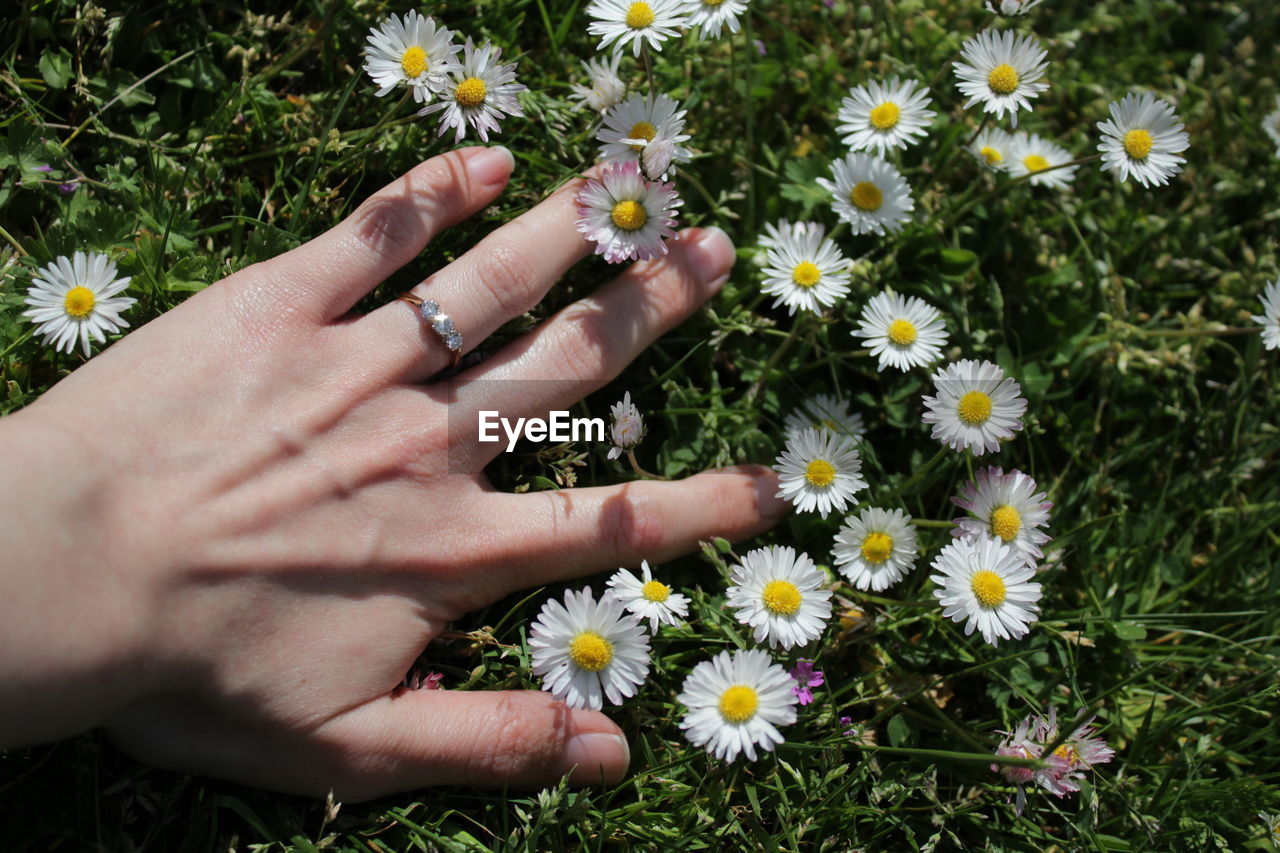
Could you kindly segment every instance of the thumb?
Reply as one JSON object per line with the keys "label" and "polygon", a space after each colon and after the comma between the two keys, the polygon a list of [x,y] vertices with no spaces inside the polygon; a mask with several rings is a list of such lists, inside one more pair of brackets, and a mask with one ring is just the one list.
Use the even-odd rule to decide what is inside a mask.
{"label": "thumb", "polygon": [[322,796],[332,788],[340,800],[357,801],[430,785],[531,788],[554,784],[567,773],[572,784],[617,784],[624,776],[630,760],[629,747],[620,729],[601,712],[572,709],[542,691],[473,692],[440,690],[402,691],[367,703],[326,723],[315,735],[344,757],[334,780],[315,779],[321,789],[312,792]]}

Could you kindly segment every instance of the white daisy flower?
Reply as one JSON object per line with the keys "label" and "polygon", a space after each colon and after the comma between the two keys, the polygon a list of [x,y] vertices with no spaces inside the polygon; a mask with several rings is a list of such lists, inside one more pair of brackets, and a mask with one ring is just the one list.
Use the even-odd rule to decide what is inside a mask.
{"label": "white daisy flower", "polygon": [[1068,187],[1079,166],[1056,168],[1073,160],[1071,153],[1064,148],[1035,134],[1028,135],[1020,132],[1014,136],[1012,144],[1009,149],[1008,172],[1015,177],[1030,175],[1029,182],[1034,185],[1062,189]]}
{"label": "white daisy flower", "polygon": [[611,429],[612,446],[607,455],[608,460],[615,459],[639,445],[645,435],[645,430],[642,417],[637,408],[630,400],[629,390],[624,395],[624,399],[611,407],[612,424]]}
{"label": "white daisy flower", "polygon": [[463,139],[468,124],[474,128],[482,140],[488,142],[488,133],[501,131],[498,120],[504,116],[524,116],[514,95],[528,87],[515,82],[515,64],[498,65],[501,49],[486,41],[478,51],[469,37],[464,45],[464,58],[462,64],[452,69],[440,93],[440,102],[426,107],[418,112],[420,116],[442,110],[438,135],[443,135],[449,127],[455,129],[455,145]]}
{"label": "white daisy flower", "polygon": [[1262,122],[1262,128],[1267,135],[1276,146],[1276,154],[1280,158],[1280,96],[1277,95],[1275,109],[1265,117]]}
{"label": "white daisy flower", "polygon": [[596,253],[612,264],[631,259],[648,259],[665,255],[668,250],[663,238],[674,237],[675,211],[682,203],[672,184],[646,180],[640,173],[638,164],[634,162],[606,164],[599,180],[591,179],[576,197],[580,215],[575,226],[587,239],[597,243]]}
{"label": "white daisy flower", "polygon": [[868,301],[860,316],[860,327],[850,334],[865,340],[869,349],[879,360],[878,369],[883,371],[888,365],[904,371],[916,366],[925,366],[940,358],[948,339],[944,322],[936,309],[916,297],[903,297],[888,288]]}
{"label": "white daisy flower", "polygon": [[587,60],[582,63],[591,86],[586,86],[575,84],[571,86],[573,93],[569,98],[579,101],[596,112],[603,112],[618,103],[626,94],[627,85],[619,75],[619,64],[622,54],[612,53],[608,60],[600,59]]}
{"label": "white daisy flower", "polygon": [[129,284],[131,277],[116,278],[116,265],[105,254],[76,251],[71,258],[60,256],[36,272],[24,303],[32,307],[22,315],[38,325],[35,332],[44,335],[42,345],[53,344],[56,351],[73,352],[78,338],[85,358],[90,357],[90,338],[100,343],[106,341],[106,335],[130,326],[120,315],[137,301],[132,297],[118,296]]}
{"label": "white daisy flower", "polygon": [[988,361],[962,360],[936,371],[932,377],[938,397],[926,396],[922,399],[928,410],[922,417],[923,422],[934,424],[931,435],[956,451],[966,447],[975,455],[997,450],[1001,439],[1012,438],[1015,430],[1023,429],[1021,419],[1028,402],[1020,396],[1020,387],[1014,379],[1006,377],[1000,367]]}
{"label": "white daisy flower", "polygon": [[837,127],[837,132],[844,135],[843,142],[855,151],[873,149],[881,155],[892,149],[904,149],[923,138],[936,113],[929,109],[928,89],[915,79],[901,81],[896,76],[886,82],[874,81],[851,88],[848,96],[843,98],[838,117],[841,123]]}
{"label": "white daisy flower", "polygon": [[963,105],[966,109],[975,103],[982,102],[984,111],[1002,118],[1007,111],[1012,125],[1016,127],[1018,109],[1031,109],[1030,100],[1049,88],[1047,83],[1038,82],[1044,75],[1047,66],[1046,53],[1032,36],[1014,34],[1011,30],[1002,31],[986,30],[965,42],[961,52],[963,62],[954,63],[955,72],[960,81],[957,88],[970,99]]}
{"label": "white daisy flower", "polygon": [[1280,349],[1280,278],[1266,287],[1261,298],[1264,315],[1252,315],[1252,319],[1263,326],[1262,335],[1265,350]]}
{"label": "white daisy flower", "polygon": [[818,184],[832,193],[835,199],[833,207],[839,218],[851,225],[853,234],[898,232],[910,218],[914,205],[907,182],[894,166],[881,159],[862,152],[854,152],[832,163],[834,182],[821,178],[816,179]]}
{"label": "white daisy flower", "polygon": [[659,622],[671,625],[677,625],[688,613],[689,601],[686,596],[672,592],[670,586],[654,579],[647,561],[642,561],[641,569],[642,577],[638,578],[629,570],[621,567],[606,583],[628,610],[641,620],[649,619],[651,633],[656,632]]}
{"label": "white daisy flower", "polygon": [[[645,96],[635,93],[606,112],[603,117],[603,123],[596,136],[601,145],[599,156],[605,161],[638,162],[651,147],[660,151],[666,146],[665,163],[645,163],[647,174],[664,178],[670,162],[688,162],[692,156],[691,152],[679,144],[689,139],[689,135],[683,133],[685,110],[680,110],[678,102],[663,94]],[[649,165],[662,166],[661,170],[650,170]]]}
{"label": "white daisy flower", "polygon": [[929,579],[940,586],[933,593],[942,606],[944,617],[965,623],[964,634],[969,635],[977,628],[987,642],[995,646],[1000,639],[1019,639],[1027,634],[1029,623],[1037,621],[1042,590],[1040,583],[1027,582],[1035,573],[1034,568],[1027,566],[1015,549],[994,538],[984,537],[975,539],[958,539],[947,545],[931,565],[940,575],[931,575]]}
{"label": "white daisy flower", "polygon": [[991,0],[987,0],[986,5],[987,10],[993,13],[1008,17],[1020,16],[1039,4],[1043,0],[998,0],[998,9]]}
{"label": "white daisy flower", "polygon": [[735,34],[740,30],[739,18],[746,10],[746,0],[688,0],[688,8],[691,12],[687,24],[690,28],[697,26],[699,30],[699,37],[703,39],[719,38],[722,26],[727,28],[730,33]]}
{"label": "white daisy flower", "polygon": [[786,546],[769,546],[748,552],[732,570],[725,605],[735,611],[738,621],[753,629],[754,642],[761,643],[767,639],[770,645],[786,649],[807,644],[820,636],[831,614],[831,590],[825,588],[828,579],[808,555]]}
{"label": "white daisy flower", "polygon": [[774,466],[780,475],[780,487],[776,497],[786,498],[801,512],[817,511],[824,519],[832,509],[843,513],[848,503],[857,504],[852,494],[867,485],[860,475],[861,461],[852,437],[827,430],[806,429],[791,438]]}
{"label": "white daisy flower", "polygon": [[1038,529],[1047,526],[1052,505],[1043,492],[1036,492],[1036,483],[1031,477],[1015,469],[1006,474],[1000,468],[992,466],[979,471],[974,481],[966,483],[959,495],[951,498],[954,504],[970,512],[973,516],[954,519],[956,526],[951,532],[955,538],[988,536],[997,538],[1014,549],[1027,565],[1034,567],[1043,554],[1040,546],[1050,541],[1050,537]]}
{"label": "white daisy flower", "polygon": [[818,223],[803,222],[788,226],[784,220],[785,233],[781,233],[777,244],[766,252],[763,293],[777,297],[772,306],[787,305],[790,315],[801,309],[818,313],[848,294],[850,277],[847,260],[832,240],[825,238],[825,228]]}
{"label": "white daisy flower", "polygon": [[678,34],[678,30],[686,26],[688,8],[686,0],[594,0],[587,8],[587,14],[594,19],[587,29],[590,34],[602,36],[597,50],[602,50],[612,43],[615,52],[623,50],[630,41],[634,56],[639,56],[643,44],[647,42],[653,50],[660,52],[663,40]]}
{"label": "white daisy flower", "polygon": [[1145,187],[1165,185],[1171,176],[1181,171],[1181,165],[1187,161],[1178,155],[1189,147],[1189,138],[1182,123],[1178,122],[1172,105],[1149,94],[1140,96],[1131,94],[1109,105],[1111,119],[1099,122],[1097,126],[1103,137],[1097,148],[1103,155],[1102,169],[1112,171],[1121,182],[1132,177]]}
{"label": "white daisy flower", "polygon": [[784,432],[789,442],[800,433],[808,429],[829,430],[849,437],[855,441],[860,441],[863,437],[865,429],[862,414],[850,412],[850,403],[833,395],[819,394],[806,400],[786,417],[784,424]]}
{"label": "white daisy flower", "polygon": [[756,745],[768,752],[784,740],[777,727],[795,723],[798,698],[793,692],[795,680],[763,650],[754,649],[734,652],[722,651],[711,660],[699,663],[686,679],[676,700],[689,710],[679,725],[692,745],[701,746],[721,760],[732,761],[742,752],[750,760],[756,760]]}
{"label": "white daisy flower", "polygon": [[446,85],[448,72],[457,67],[456,54],[461,48],[452,41],[453,32],[439,25],[433,18],[420,15],[417,11],[410,11],[402,19],[393,14],[378,27],[370,29],[365,49],[366,61],[364,69],[379,87],[376,95],[381,98],[402,83],[410,88],[415,102],[426,103]]}
{"label": "white daisy flower", "polygon": [[913,568],[917,555],[917,535],[910,516],[899,509],[888,510],[866,507],[855,517],[850,516],[835,537],[834,562],[844,576],[858,589],[880,592],[897,583]]}
{"label": "white daisy flower", "polygon": [[969,146],[970,152],[988,167],[994,170],[1001,171],[1008,169],[1013,138],[1011,134],[997,127],[990,127],[982,130]]}
{"label": "white daisy flower", "polygon": [[649,640],[642,624],[637,618],[624,612],[623,603],[611,593],[605,593],[597,603],[589,587],[579,591],[566,591],[564,601],[548,600],[531,627],[528,641],[534,674],[543,677],[542,689],[574,708],[600,710],[605,697],[615,706],[634,695],[647,676],[649,668]]}

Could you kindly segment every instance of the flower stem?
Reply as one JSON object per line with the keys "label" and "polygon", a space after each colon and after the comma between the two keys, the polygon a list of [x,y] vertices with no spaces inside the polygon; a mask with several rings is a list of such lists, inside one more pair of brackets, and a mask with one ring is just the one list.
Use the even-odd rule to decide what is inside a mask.
{"label": "flower stem", "polygon": [[920,480],[947,455],[949,448],[944,444],[934,456],[912,474],[906,481],[886,495],[882,502],[886,503],[894,499],[899,495],[906,492]]}
{"label": "flower stem", "polygon": [[667,481],[672,479],[669,477],[655,474],[648,471],[641,467],[636,458],[633,449],[627,451],[627,456],[636,474],[644,479]]}

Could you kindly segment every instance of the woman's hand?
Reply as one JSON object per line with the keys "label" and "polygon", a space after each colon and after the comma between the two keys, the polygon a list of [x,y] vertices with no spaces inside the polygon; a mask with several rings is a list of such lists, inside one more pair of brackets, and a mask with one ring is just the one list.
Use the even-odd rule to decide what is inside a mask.
{"label": "woman's hand", "polygon": [[[350,316],[352,305],[393,271],[414,260],[432,235],[488,205],[504,187],[514,164],[504,148],[470,148],[430,159],[371,198],[338,227],[292,252],[238,272],[124,338],[0,426],[5,506],[0,513],[0,746],[60,737],[101,723],[132,754],[152,763],[292,792],[356,800],[431,784],[537,785],[572,771],[575,782],[621,779],[628,763],[627,740],[607,716],[569,709],[540,692],[395,691],[414,659],[447,622],[515,590],[683,553],[711,535],[738,539],[759,534],[784,512],[771,472],[757,467],[705,473],[685,480],[515,495],[493,491],[481,470],[503,444],[450,445],[449,424],[474,424],[481,408],[515,419],[564,408],[610,380],[639,352],[719,290],[734,259],[731,244],[719,230],[687,230],[662,260],[640,263],[449,383],[423,384],[450,361],[450,354],[407,302],[396,300],[365,316]],[[414,288],[452,316],[469,350],[510,318],[532,307],[589,246],[574,229],[577,179]]]}

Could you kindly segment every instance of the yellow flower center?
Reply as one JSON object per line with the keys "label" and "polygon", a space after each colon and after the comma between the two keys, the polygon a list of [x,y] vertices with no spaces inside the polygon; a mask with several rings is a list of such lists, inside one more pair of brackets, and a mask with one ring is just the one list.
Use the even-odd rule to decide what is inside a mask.
{"label": "yellow flower center", "polygon": [[767,584],[762,593],[761,599],[766,609],[775,614],[790,615],[798,611],[801,604],[801,595],[796,585],[788,581],[774,580]]}
{"label": "yellow flower center", "polygon": [[869,115],[870,122],[876,128],[882,130],[890,129],[898,123],[900,115],[900,109],[895,103],[887,101],[872,109]]}
{"label": "yellow flower center", "polygon": [[427,70],[429,65],[425,51],[419,46],[411,46],[402,53],[401,65],[406,77],[414,80]]}
{"label": "yellow flower center", "polygon": [[990,417],[992,410],[992,402],[990,396],[980,391],[975,390],[967,393],[960,399],[957,408],[957,413],[960,420],[971,426],[983,423]]}
{"label": "yellow flower center", "polygon": [[590,631],[586,631],[577,635],[571,642],[569,648],[569,656],[573,663],[583,670],[597,672],[609,665],[613,658],[613,651],[612,644],[606,639],[597,633]]}
{"label": "yellow flower center", "polygon": [[[630,130],[627,138],[639,139],[643,139],[650,142],[656,135],[656,128],[650,123],[645,121],[641,121],[634,124]],[[634,144],[630,147],[637,152],[642,152],[645,146],[641,144]]]}
{"label": "yellow flower center", "polygon": [[1017,537],[1021,524],[1020,513],[1014,508],[1008,504],[997,507],[993,512],[990,519],[991,530],[998,536],[1006,542],[1012,541]]}
{"label": "yellow flower center", "polygon": [[703,0],[704,5],[714,7],[716,7],[722,4],[724,0]]}
{"label": "yellow flower center", "polygon": [[487,94],[487,87],[483,80],[476,77],[469,77],[460,82],[455,89],[454,97],[456,102],[463,107],[476,107],[483,103]]}
{"label": "yellow flower center", "polygon": [[901,346],[907,346],[913,343],[917,337],[917,329],[912,323],[904,319],[900,318],[894,320],[890,325],[887,332],[889,339],[894,343]]}
{"label": "yellow flower center", "polygon": [[653,24],[655,20],[655,15],[650,6],[645,2],[634,2],[629,8],[625,20],[626,25],[633,29],[641,29],[649,26]]}
{"label": "yellow flower center", "polygon": [[989,74],[988,83],[991,90],[999,94],[1010,94],[1017,88],[1019,81],[1019,76],[1016,70],[1006,62],[995,67]]}
{"label": "yellow flower center", "polygon": [[1073,744],[1066,743],[1059,746],[1054,750],[1052,754],[1074,766],[1080,761],[1080,756],[1078,751]]}
{"label": "yellow flower center", "polygon": [[974,595],[981,605],[992,609],[1003,603],[1006,597],[1006,587],[1000,576],[990,570],[980,570],[971,577],[971,587]]}
{"label": "yellow flower center", "polygon": [[96,303],[96,298],[93,292],[84,286],[77,286],[68,291],[64,298],[64,307],[67,314],[73,317],[84,317],[92,311]]}
{"label": "yellow flower center", "polygon": [[1135,129],[1127,132],[1123,141],[1123,145],[1127,154],[1134,159],[1143,160],[1148,156],[1153,146],[1153,140],[1151,134],[1145,129]]}
{"label": "yellow flower center", "polygon": [[720,699],[719,709],[723,717],[727,720],[734,723],[744,723],[755,715],[759,702],[757,693],[753,688],[743,685],[735,685],[725,690]]}
{"label": "yellow flower center", "polygon": [[873,183],[864,181],[856,184],[850,192],[850,200],[853,205],[864,211],[877,211],[883,204],[883,195],[880,189]]}
{"label": "yellow flower center", "polygon": [[670,589],[667,585],[655,580],[650,580],[644,584],[641,590],[642,596],[648,601],[658,603],[665,602],[668,598],[670,594]]}
{"label": "yellow flower center", "polygon": [[1050,164],[1046,158],[1040,155],[1032,154],[1024,158],[1023,163],[1027,170],[1034,173],[1049,168]]}
{"label": "yellow flower center", "polygon": [[836,472],[834,466],[825,460],[819,459],[814,459],[807,465],[805,475],[807,481],[813,486],[824,487],[831,485],[834,480]]}
{"label": "yellow flower center", "polygon": [[798,286],[806,288],[812,287],[819,282],[821,275],[819,268],[813,263],[808,261],[804,261],[796,266],[793,271],[792,278],[794,283]]}
{"label": "yellow flower center", "polygon": [[1003,156],[1001,152],[990,146],[985,146],[978,152],[989,166],[1003,161]]}
{"label": "yellow flower center", "polygon": [[865,561],[872,563],[881,563],[888,559],[891,554],[893,546],[893,538],[882,532],[872,532],[866,536],[861,547],[861,553]]}
{"label": "yellow flower center", "polygon": [[613,208],[611,216],[614,224],[619,228],[629,231],[639,230],[647,223],[647,213],[643,205],[633,199],[617,202]]}

